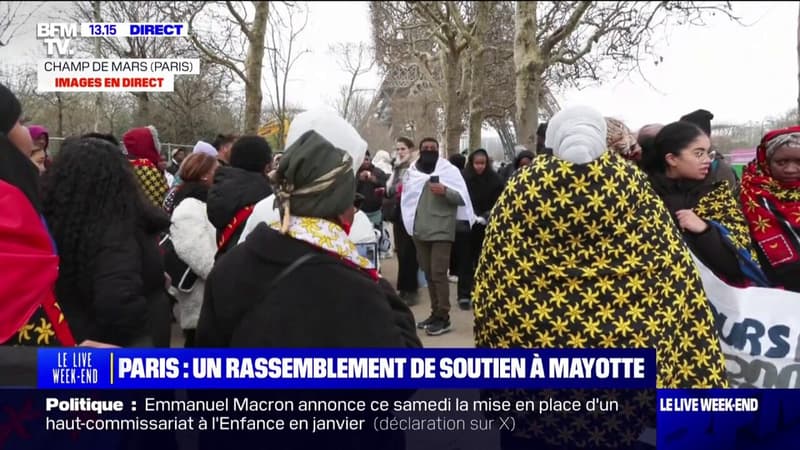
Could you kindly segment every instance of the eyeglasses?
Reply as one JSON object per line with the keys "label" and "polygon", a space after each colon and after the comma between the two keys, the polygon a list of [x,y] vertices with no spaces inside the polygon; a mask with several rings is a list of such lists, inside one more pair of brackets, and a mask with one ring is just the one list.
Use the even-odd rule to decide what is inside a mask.
{"label": "eyeglasses", "polygon": [[706,151],[700,150],[696,150],[692,152],[692,153],[696,159],[701,160],[701,161],[707,158],[707,159],[711,160],[715,159],[717,152],[713,150]]}

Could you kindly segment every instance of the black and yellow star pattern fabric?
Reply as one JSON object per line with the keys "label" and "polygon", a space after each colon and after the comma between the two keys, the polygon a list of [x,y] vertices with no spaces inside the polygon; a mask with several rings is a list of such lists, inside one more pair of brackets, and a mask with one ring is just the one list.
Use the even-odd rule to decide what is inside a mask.
{"label": "black and yellow star pattern fabric", "polygon": [[5,343],[5,345],[18,346],[47,346],[62,347],[66,345],[59,337],[59,329],[66,326],[63,315],[60,311],[60,306],[56,302],[55,307],[58,312],[58,316],[57,323],[50,319],[43,306],[40,306],[26,323],[20,328],[15,337]]}
{"label": "black and yellow star pattern fabric", "polygon": [[145,159],[132,160],[132,164],[136,177],[146,196],[154,206],[161,208],[169,188],[165,177],[151,161]]}
{"label": "black and yellow star pattern fabric", "polygon": [[[476,285],[473,291],[476,347],[484,348],[655,348],[658,362],[657,387],[666,388],[703,388],[727,386],[724,363],[710,308],[696,269],[686,247],[665,206],[656,195],[643,173],[612,152],[608,152],[590,164],[578,165],[543,155],[512,178],[493,209],[476,275]],[[527,432],[556,446],[588,446],[591,439],[600,448],[628,433],[636,440],[630,423],[581,424],[566,416],[555,425],[568,427],[570,433],[556,433],[543,416],[532,422]],[[653,410],[654,398],[641,402],[629,401],[634,415]]]}
{"label": "black and yellow star pattern fabric", "polygon": [[729,239],[738,252],[744,250],[750,254],[753,262],[758,265],[759,261],[755,248],[752,244],[751,236],[748,224],[739,203],[732,193],[728,181],[722,181],[715,184],[713,189],[707,194],[701,197],[695,210],[696,215],[701,218],[714,221],[722,225],[730,232]]}

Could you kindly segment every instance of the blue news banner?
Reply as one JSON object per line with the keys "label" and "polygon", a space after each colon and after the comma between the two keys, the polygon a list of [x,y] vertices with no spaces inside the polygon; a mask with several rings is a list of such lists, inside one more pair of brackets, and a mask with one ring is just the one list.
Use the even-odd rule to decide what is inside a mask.
{"label": "blue news banner", "polygon": [[38,388],[102,389],[341,389],[524,388],[528,389],[615,388],[645,389],[655,387],[655,352],[648,350],[565,350],[492,350],[470,349],[379,350],[281,349],[248,350],[244,349],[182,349],[178,350],[134,349],[41,349],[38,355]]}
{"label": "blue news banner", "polygon": [[124,448],[217,449],[224,445],[247,445],[256,448],[295,449],[436,449],[448,446],[464,450],[519,449],[527,448],[734,449],[795,448],[800,440],[800,390],[655,390],[655,353],[651,350],[537,350],[431,349],[420,350],[312,349],[76,349],[39,349],[35,389],[7,387],[0,393],[0,449],[109,449]]}

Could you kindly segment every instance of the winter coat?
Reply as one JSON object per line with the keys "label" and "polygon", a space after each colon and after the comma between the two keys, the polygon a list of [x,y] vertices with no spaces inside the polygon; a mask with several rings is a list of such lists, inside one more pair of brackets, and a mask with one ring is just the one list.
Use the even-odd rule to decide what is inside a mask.
{"label": "winter coat", "polygon": [[[287,348],[317,347],[338,348],[358,347],[386,348],[421,347],[410,311],[386,280],[375,281],[362,271],[345,264],[342,260],[304,242],[284,235],[261,223],[249,236],[247,240],[218,261],[207,280],[204,302],[196,333],[196,345],[200,347],[254,347]],[[271,290],[273,279],[308,252],[316,255],[286,276]]]}
{"label": "winter coat", "polygon": [[[172,217],[172,224],[170,228],[170,234],[175,251],[178,257],[189,266],[198,277],[190,292],[186,292],[173,288],[169,292],[177,299],[177,317],[182,330],[195,329],[200,315],[205,287],[205,282],[214,264],[214,258],[217,251],[216,238],[216,230],[208,219],[205,198],[208,189],[197,188],[195,194],[184,195],[175,208]],[[189,189],[192,185],[183,185],[181,190]]]}
{"label": "winter coat", "polygon": [[[419,241],[428,242],[454,242],[456,233],[457,211],[458,206],[464,205],[464,200],[458,192],[447,187],[444,196],[434,195],[427,184],[420,197],[415,218],[413,237]],[[467,232],[471,224],[466,222]]]}
{"label": "winter coat", "polygon": [[158,235],[169,227],[169,220],[161,210],[145,206],[136,222],[131,224],[118,222],[108,223],[97,252],[85,273],[80,274],[80,286],[66,285],[59,280],[56,289],[58,301],[69,323],[77,342],[89,339],[121,346],[145,346],[168,347],[170,342],[170,304],[166,295],[163,263],[158,244]]}
{"label": "winter coat", "polygon": [[[209,219],[216,229],[216,238],[218,244],[226,227],[231,224],[236,216],[242,209],[255,204],[272,194],[272,189],[266,177],[261,173],[245,171],[246,170],[230,167],[220,167],[215,174],[214,183],[208,192],[207,210]],[[245,221],[232,225],[236,228],[231,237],[225,245],[218,249],[218,257],[225,253],[237,243],[244,227]]]}
{"label": "winter coat", "polygon": [[[358,179],[356,191],[365,197],[360,209],[368,213],[372,213],[380,210],[383,202],[383,196],[375,195],[375,189],[386,186],[388,175],[373,164],[368,170],[376,179],[375,183],[369,180],[365,181]],[[359,168],[358,173],[360,174],[363,170]]]}
{"label": "winter coat", "polygon": [[468,167],[464,172],[464,176],[469,192],[475,214],[487,220],[492,208],[501,194],[505,186],[501,177],[493,170],[489,167],[480,175],[476,174],[471,168],[474,153],[469,159]]}

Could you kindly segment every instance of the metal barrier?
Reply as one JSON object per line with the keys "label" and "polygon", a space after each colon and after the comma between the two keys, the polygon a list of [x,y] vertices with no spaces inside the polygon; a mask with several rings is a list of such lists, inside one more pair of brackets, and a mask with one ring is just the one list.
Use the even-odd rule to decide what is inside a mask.
{"label": "metal barrier", "polygon": [[[169,143],[161,143],[161,147],[160,152],[166,161],[170,161],[175,151],[182,148],[191,151],[194,147],[194,145]],[[66,138],[62,137],[49,137],[48,154],[51,158],[55,156],[59,153],[61,146]]]}

